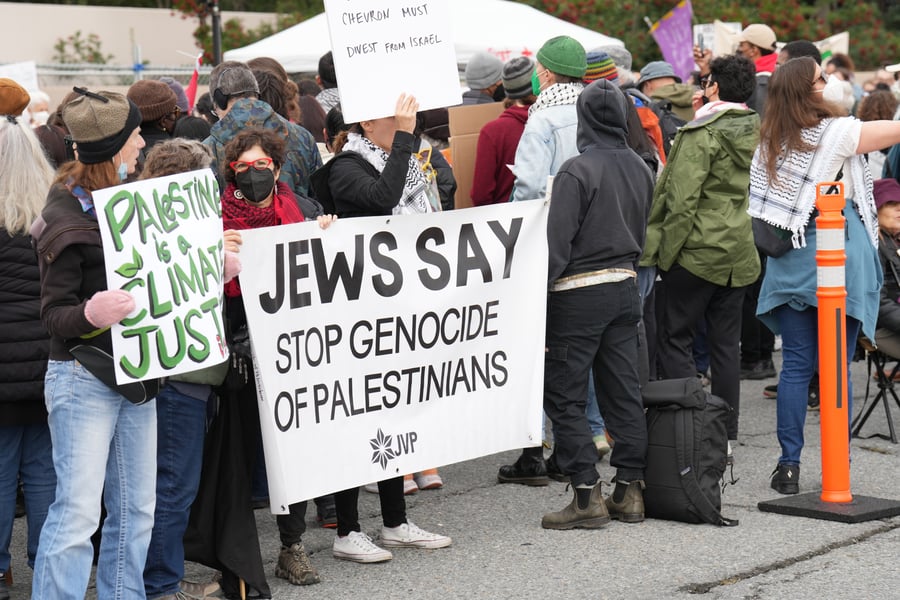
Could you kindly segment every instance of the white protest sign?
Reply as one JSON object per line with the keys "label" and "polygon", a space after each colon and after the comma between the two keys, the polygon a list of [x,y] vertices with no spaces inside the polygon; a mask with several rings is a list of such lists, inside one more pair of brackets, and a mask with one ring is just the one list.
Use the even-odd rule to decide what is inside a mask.
{"label": "white protest sign", "polygon": [[323,232],[313,222],[243,231],[242,263],[255,265],[239,277],[255,360],[261,422],[272,511],[283,514],[291,503],[363,484],[541,442],[547,258],[547,203],[537,200],[432,214],[340,220]]}
{"label": "white protest sign", "polygon": [[408,1],[396,0],[325,0],[325,6],[344,120],[349,123],[395,115],[396,98],[402,93],[413,94],[423,110],[461,104],[461,92],[457,62],[453,41],[449,0]]}
{"label": "white protest sign", "polygon": [[145,180],[96,191],[93,196],[103,244],[108,289],[125,289],[135,296],[136,309],[130,316],[112,327],[116,382],[123,383],[183,373],[224,362],[228,356],[221,315],[223,294],[223,235],[218,185],[212,170],[205,169],[166,177]]}

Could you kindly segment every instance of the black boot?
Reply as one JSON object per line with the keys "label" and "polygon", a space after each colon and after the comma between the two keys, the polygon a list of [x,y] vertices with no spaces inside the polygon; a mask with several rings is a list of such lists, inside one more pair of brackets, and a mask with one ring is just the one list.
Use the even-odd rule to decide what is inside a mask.
{"label": "black boot", "polygon": [[500,468],[498,474],[498,482],[503,483],[517,483],[532,486],[545,486],[549,484],[549,479],[545,462],[542,447],[524,449],[521,455],[513,465],[505,465]]}

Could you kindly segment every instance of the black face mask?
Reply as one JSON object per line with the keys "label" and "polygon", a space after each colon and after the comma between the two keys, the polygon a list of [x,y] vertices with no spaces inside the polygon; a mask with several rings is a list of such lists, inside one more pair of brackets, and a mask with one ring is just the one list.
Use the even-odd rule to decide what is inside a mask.
{"label": "black face mask", "polygon": [[492,97],[495,102],[499,102],[504,100],[506,98],[506,94],[505,89],[501,83],[494,91]]}
{"label": "black face mask", "polygon": [[258,203],[264,201],[270,194],[275,186],[275,181],[274,172],[270,169],[258,170],[250,167],[247,171],[235,174],[235,182],[243,198],[249,202]]}

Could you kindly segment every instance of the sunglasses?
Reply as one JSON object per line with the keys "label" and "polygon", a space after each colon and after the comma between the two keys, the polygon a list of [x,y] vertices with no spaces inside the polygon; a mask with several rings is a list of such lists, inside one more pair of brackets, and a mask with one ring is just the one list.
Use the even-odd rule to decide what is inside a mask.
{"label": "sunglasses", "polygon": [[252,167],[256,170],[261,171],[270,168],[274,161],[271,157],[264,157],[250,161],[232,161],[229,165],[234,171],[236,173],[243,173],[247,171]]}

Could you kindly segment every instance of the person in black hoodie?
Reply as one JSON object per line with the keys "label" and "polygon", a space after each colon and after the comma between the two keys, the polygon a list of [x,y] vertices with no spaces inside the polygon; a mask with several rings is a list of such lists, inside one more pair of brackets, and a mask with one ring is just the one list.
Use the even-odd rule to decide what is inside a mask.
{"label": "person in black hoodie", "polygon": [[[600,528],[614,518],[627,522],[643,521],[642,491],[647,439],[638,375],[638,326],[642,313],[636,275],[653,193],[653,173],[626,142],[627,98],[615,85],[601,79],[588,85],[577,100],[577,144],[580,154],[564,162],[553,181],[548,223],[549,250],[544,409],[555,425],[557,466],[570,477],[575,496],[570,504],[560,511],[543,515],[542,527],[551,529]],[[603,501],[595,464],[597,455],[585,414],[588,380],[592,368],[601,410],[615,443],[609,463],[617,469],[616,486],[611,497]]]}

